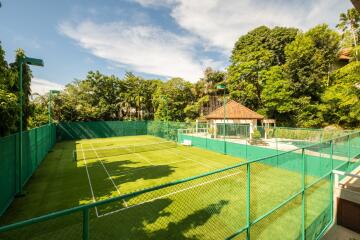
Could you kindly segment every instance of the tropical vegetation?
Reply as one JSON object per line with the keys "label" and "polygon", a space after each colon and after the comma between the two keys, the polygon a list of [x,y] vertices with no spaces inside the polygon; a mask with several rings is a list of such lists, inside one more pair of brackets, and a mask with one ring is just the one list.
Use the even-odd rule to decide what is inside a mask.
{"label": "tropical vegetation", "polygon": [[[233,99],[262,114],[268,118],[275,118],[280,125],[303,127],[324,127],[328,125],[336,125],[346,128],[356,128],[360,126],[360,68],[359,57],[360,15],[354,8],[340,15],[338,29],[332,29],[326,24],[318,25],[304,32],[296,28],[259,26],[241,37],[235,42],[230,58],[229,66],[224,70],[205,69],[204,76],[195,83],[179,78],[172,78],[166,81],[158,79],[145,79],[130,72],[121,78],[113,75],[108,76],[98,71],[90,71],[84,79],[76,80],[69,84],[52,101],[53,116],[56,121],[138,120],[191,121],[202,117],[215,108],[221,105],[224,91],[228,99]],[[5,53],[0,44],[0,135],[7,135],[18,130],[18,59],[26,53],[21,48],[17,51],[14,63],[8,64],[5,60]],[[24,126],[29,129],[48,122],[48,97],[38,95],[30,92],[31,71],[28,66],[24,66]],[[339,57],[343,49],[350,49],[349,61],[343,61]],[[215,88],[219,84],[227,85],[225,90]],[[30,100],[31,95],[34,100]]]}

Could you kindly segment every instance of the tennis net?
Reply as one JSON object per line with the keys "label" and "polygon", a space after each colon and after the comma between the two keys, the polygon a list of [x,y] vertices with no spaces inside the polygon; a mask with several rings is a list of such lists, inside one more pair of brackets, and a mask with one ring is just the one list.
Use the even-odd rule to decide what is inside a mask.
{"label": "tennis net", "polygon": [[127,145],[115,147],[93,148],[80,148],[73,151],[73,160],[75,161],[100,158],[116,156],[141,152],[153,151],[171,148],[175,148],[177,145],[177,143],[172,141],[165,141],[161,142],[146,144],[141,144]]}

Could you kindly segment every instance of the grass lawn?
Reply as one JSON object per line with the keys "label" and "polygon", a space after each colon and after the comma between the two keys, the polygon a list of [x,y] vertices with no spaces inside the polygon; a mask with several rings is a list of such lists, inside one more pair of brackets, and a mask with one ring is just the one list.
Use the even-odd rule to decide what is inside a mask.
{"label": "grass lawn", "polygon": [[[7,211],[0,219],[0,226],[31,218],[55,211],[77,206],[173,181],[197,175],[243,162],[246,160],[194,147],[179,146],[151,151],[104,157],[98,148],[117,147],[134,144],[149,144],[163,142],[165,139],[149,136],[132,136],[124,137],[58,142],[25,187],[28,195],[16,199]],[[246,226],[246,165],[230,170],[158,190],[92,209],[90,216],[90,239],[223,239]],[[250,218],[254,221],[271,210],[291,196],[301,190],[301,173],[275,167],[261,162],[251,164],[251,199]],[[301,228],[301,195],[250,227],[251,239],[293,239],[299,236]],[[81,212],[32,225],[16,230],[0,234],[0,239],[81,239],[82,229],[82,216]],[[329,205],[329,181],[324,179],[306,192],[306,226],[310,225]],[[73,161],[73,152],[76,148],[79,161]],[[315,180],[315,177],[307,176],[307,180]],[[241,239],[246,235],[242,234],[235,239]]]}

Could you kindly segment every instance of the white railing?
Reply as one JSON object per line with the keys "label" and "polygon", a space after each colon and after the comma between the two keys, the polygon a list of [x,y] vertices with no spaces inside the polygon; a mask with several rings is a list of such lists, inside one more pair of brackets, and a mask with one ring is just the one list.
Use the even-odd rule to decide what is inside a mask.
{"label": "white railing", "polygon": [[186,129],[178,129],[178,134],[208,134],[208,128],[188,128]]}
{"label": "white railing", "polygon": [[335,187],[339,187],[339,176],[343,176],[348,177],[345,181],[348,181],[349,178],[356,178],[360,179],[360,175],[358,174],[354,174],[341,171],[337,170],[333,170],[334,178],[334,183]]}

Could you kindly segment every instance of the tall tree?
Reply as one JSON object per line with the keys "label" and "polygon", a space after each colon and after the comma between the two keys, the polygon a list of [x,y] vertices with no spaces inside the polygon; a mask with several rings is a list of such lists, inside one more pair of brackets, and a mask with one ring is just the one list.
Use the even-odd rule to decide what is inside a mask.
{"label": "tall tree", "polygon": [[156,110],[155,115],[155,119],[157,120],[180,121],[184,121],[186,117],[184,110],[189,103],[193,103],[195,99],[193,94],[191,90],[192,84],[180,78],[173,78],[161,85],[157,90],[154,96],[153,103]]}
{"label": "tall tree", "polygon": [[8,64],[5,59],[5,51],[3,50],[0,41],[0,136],[4,136],[18,131],[18,123],[19,119],[18,108],[18,98],[16,94],[16,89],[15,85],[16,83],[17,71],[13,71]]}
{"label": "tall tree", "polygon": [[337,55],[339,43],[339,37],[337,33],[324,24],[325,25],[319,25],[311,29],[307,32],[303,34],[299,34],[293,42],[286,46],[285,50],[286,58],[286,62],[285,67],[290,76],[291,81],[294,83],[297,96],[305,95],[311,97],[312,100],[316,101],[320,100],[320,96],[324,89],[326,82],[324,82],[324,78],[328,75],[332,65],[337,58]]}
{"label": "tall tree", "polygon": [[337,70],[330,76],[331,80],[331,86],[327,88],[322,97],[322,101],[321,110],[324,120],[324,124],[337,124],[346,127],[352,128],[360,126],[360,62],[353,62]]}
{"label": "tall tree", "polygon": [[240,37],[235,44],[230,60],[231,64],[228,69],[228,75],[227,79],[231,97],[236,100],[255,110],[259,109],[262,105],[261,94],[264,84],[264,82],[261,76],[262,71],[267,70],[272,66],[284,64],[285,60],[285,55],[284,50],[287,45],[294,40],[297,34],[298,30],[293,28],[286,28],[276,27],[273,29],[263,26],[261,26]]}
{"label": "tall tree", "polygon": [[272,118],[277,120],[278,124],[283,125],[294,125],[295,121],[294,117],[299,109],[298,107],[297,100],[294,96],[294,87],[292,83],[289,79],[289,77],[281,66],[273,66],[267,71],[263,73],[263,78],[265,82],[263,92],[262,90],[261,96],[263,103],[263,107],[260,111],[265,114],[268,118]]}
{"label": "tall tree", "polygon": [[349,30],[352,36],[353,42],[353,44],[355,48],[355,57],[357,62],[358,60],[358,51],[357,47],[359,39],[358,38],[360,31],[360,15],[358,11],[354,8],[347,10],[347,12],[345,13],[341,13],[340,16],[340,23],[336,26],[345,33],[348,29]]}
{"label": "tall tree", "polygon": [[[29,99],[31,94],[31,87],[30,89],[31,84],[32,74],[31,70],[28,65],[24,64],[22,65],[23,75],[22,74],[23,79],[22,85],[23,91],[23,128],[25,131],[28,127],[28,120],[31,114],[31,110],[30,103]],[[19,66],[19,60],[25,56],[25,51],[21,49],[17,49],[16,52],[16,57],[15,62],[10,64],[10,68],[11,74],[15,80],[12,85],[11,88],[11,92],[18,95],[19,98],[19,80],[18,76]]]}

